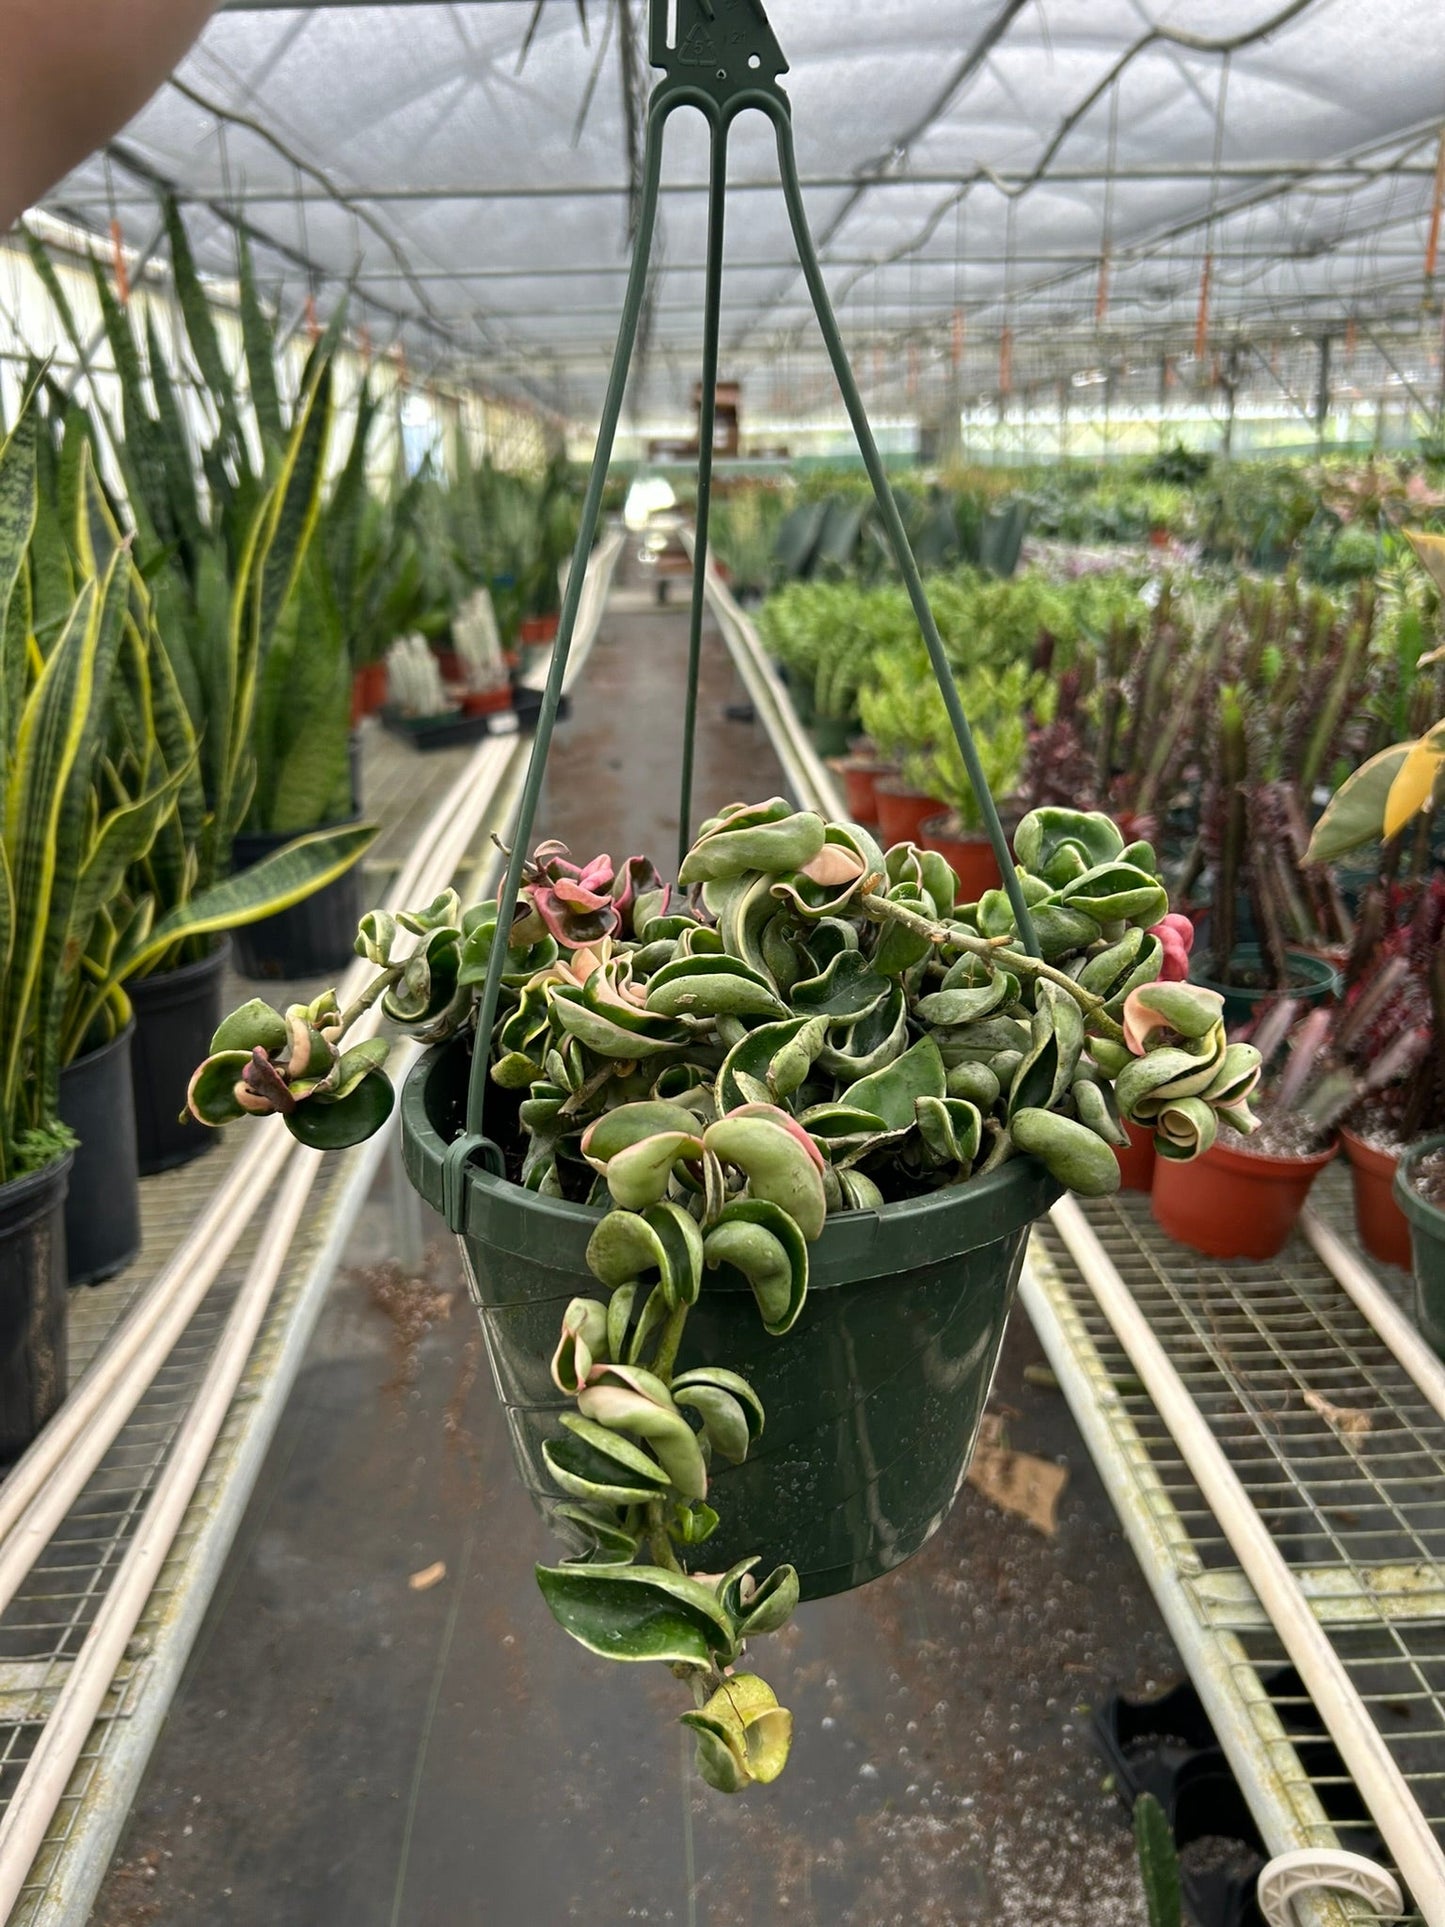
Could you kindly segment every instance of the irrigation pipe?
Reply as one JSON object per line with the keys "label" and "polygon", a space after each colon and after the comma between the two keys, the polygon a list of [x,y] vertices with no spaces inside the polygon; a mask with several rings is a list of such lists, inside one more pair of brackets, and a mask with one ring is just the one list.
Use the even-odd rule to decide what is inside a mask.
{"label": "irrigation pipe", "polygon": [[1416,1327],[1391,1300],[1369,1268],[1310,1206],[1301,1214],[1300,1227],[1312,1248],[1432,1407],[1445,1419],[1445,1365],[1423,1339]]}
{"label": "irrigation pipe", "polygon": [[[183,1520],[239,1386],[324,1157],[294,1145],[263,1245],[250,1264],[200,1389],[186,1417],[135,1536],[90,1629],[0,1825],[0,1918],[11,1912]],[[445,887],[460,867],[480,821],[507,770],[515,744],[490,741],[479,750],[433,820],[392,892],[393,903]],[[475,784],[476,766],[485,759],[498,765],[481,790]],[[380,1011],[371,1011],[354,1029],[361,1036],[380,1025]],[[407,1042],[398,1054],[408,1062],[416,1049]]]}
{"label": "irrigation pipe", "polygon": [[1445,1855],[1333,1647],[1209,1427],[1074,1199],[1066,1197],[1052,1208],[1052,1220],[1154,1404],[1303,1681],[1429,1927],[1445,1927]]}
{"label": "irrigation pipe", "polygon": [[[278,1120],[268,1120],[219,1188],[194,1227],[57,1412],[0,1485],[0,1611],[4,1610],[171,1352],[297,1145]],[[502,782],[522,741],[518,738],[487,738],[475,751],[424,828],[387,896],[388,907],[402,908],[419,895],[428,864],[450,824],[465,817],[470,827],[455,861],[437,888],[445,887],[464,856],[467,842]],[[579,643],[569,684],[582,669],[595,636],[622,538],[613,533],[598,546],[585,588]],[[358,961],[342,980],[343,1001],[356,994],[368,977],[368,967]]]}

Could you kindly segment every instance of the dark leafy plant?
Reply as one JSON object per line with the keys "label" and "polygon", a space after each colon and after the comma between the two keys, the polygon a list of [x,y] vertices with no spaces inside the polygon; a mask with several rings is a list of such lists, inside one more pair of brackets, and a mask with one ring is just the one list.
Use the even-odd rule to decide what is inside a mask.
{"label": "dark leafy plant", "polygon": [[[551,1371],[559,1392],[575,1402],[545,1456],[561,1493],[557,1520],[585,1549],[577,1561],[538,1569],[539,1584],[559,1624],[589,1649],[618,1660],[659,1659],[692,1684],[699,1771],[725,1792],[777,1777],[788,1752],[791,1718],[756,1674],[738,1671],[748,1639],[783,1625],[798,1599],[798,1576],[787,1564],[758,1580],[748,1559],[718,1578],[692,1572],[717,1521],[708,1501],[710,1463],[743,1460],[767,1420],[754,1390],[723,1358],[677,1372],[683,1329],[712,1269],[726,1264],[748,1281],[765,1331],[785,1338],[807,1299],[810,1246],[834,1214],[961,1185],[1024,1153],[1080,1194],[1117,1189],[1121,1113],[1149,1124],[1166,1156],[1186,1158],[1211,1141],[1220,1116],[1247,1130],[1257,1054],[1225,1039],[1217,994],[1160,978],[1167,946],[1153,928],[1168,911],[1152,853],[1098,814],[1039,810],[1017,827],[1019,878],[1044,954],[1024,951],[1003,889],[964,905],[944,858],[903,844],[884,854],[861,829],[774,800],[731,807],[704,824],[672,887],[643,859],[576,864],[557,843],[534,851],[507,944],[503,1004],[484,1049],[512,1123],[503,1135],[511,1179],[539,1193],[603,1207],[586,1253],[593,1283],[566,1308]],[[332,994],[280,1013],[257,999],[227,1018],[191,1084],[191,1109],[206,1124],[275,1111],[304,1143],[339,1146],[373,1132],[392,1108],[381,1043],[347,1044],[347,1029],[372,1005],[432,1039],[468,1032],[498,932],[496,902],[466,908],[449,892],[416,914],[364,918],[356,947],[377,969],[359,1000],[343,1012]]]}

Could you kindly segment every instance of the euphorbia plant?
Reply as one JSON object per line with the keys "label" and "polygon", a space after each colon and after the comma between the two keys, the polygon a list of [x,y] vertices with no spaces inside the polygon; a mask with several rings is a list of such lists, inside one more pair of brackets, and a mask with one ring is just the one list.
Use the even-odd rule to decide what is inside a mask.
{"label": "euphorbia plant", "polygon": [[[1099,814],[1040,809],[1018,825],[1018,882],[1039,954],[1023,943],[1005,890],[960,903],[955,875],[940,855],[901,844],[884,854],[862,829],[772,801],[732,806],[704,824],[672,888],[645,859],[576,865],[558,843],[540,845],[525,869],[493,1034],[482,1041],[505,1112],[499,1136],[511,1181],[542,1194],[603,1207],[586,1252],[591,1281],[566,1307],[550,1369],[568,1408],[544,1458],[561,1495],[554,1512],[580,1556],[537,1573],[552,1613],[581,1644],[612,1659],[661,1659],[692,1685],[700,1772],[723,1791],[774,1778],[787,1757],[791,1720],[762,1679],[738,1669],[746,1640],[785,1623],[800,1593],[791,1565],[757,1578],[754,1558],[707,1573],[711,1467],[744,1460],[768,1417],[753,1387],[721,1357],[677,1369],[689,1313],[719,1267],[750,1285],[764,1330],[784,1340],[807,1302],[810,1248],[831,1217],[967,1184],[1023,1153],[1084,1196],[1116,1190],[1122,1110],[1154,1127],[1167,1156],[1187,1157],[1211,1139],[1217,1114],[1247,1129],[1257,1054],[1225,1040],[1217,994],[1162,977],[1172,936],[1153,854]],[[347,1046],[348,1029],[372,1004],[433,1040],[470,1032],[497,932],[497,903],[463,909],[450,891],[416,914],[364,918],[356,946],[377,974],[347,1011],[331,995],[281,1013],[256,1000],[226,1019],[192,1084],[191,1108],[207,1124],[273,1110],[308,1145],[353,1143],[381,1125],[393,1102],[378,1042]]]}

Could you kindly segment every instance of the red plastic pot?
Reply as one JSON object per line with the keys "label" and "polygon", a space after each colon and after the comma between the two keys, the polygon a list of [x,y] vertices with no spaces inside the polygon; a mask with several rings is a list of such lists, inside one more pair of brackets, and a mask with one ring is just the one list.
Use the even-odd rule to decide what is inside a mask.
{"label": "red plastic pot", "polygon": [[878,807],[875,786],[880,779],[896,775],[896,766],[872,758],[849,756],[831,760],[829,766],[842,780],[848,819],[861,825],[870,826],[878,823]]}
{"label": "red plastic pot", "polygon": [[1151,1196],[1152,1214],[1168,1236],[1206,1255],[1221,1259],[1265,1260],[1276,1256],[1288,1240],[1316,1176],[1337,1153],[1337,1142],[1319,1154],[1303,1157],[1277,1157],[1250,1153],[1219,1142],[1201,1157],[1187,1163],[1162,1157],[1157,1160]]}
{"label": "red plastic pot", "polygon": [[1153,1188],[1158,1160],[1153,1132],[1145,1130],[1125,1120],[1123,1125],[1129,1140],[1128,1147],[1116,1149],[1116,1157],[1120,1168],[1122,1189],[1150,1194]]}
{"label": "red plastic pot", "polygon": [[504,684],[495,688],[483,691],[465,691],[461,697],[462,712],[467,715],[478,715],[494,713],[510,709],[513,704],[513,694],[510,684]]}
{"label": "red plastic pot", "polygon": [[985,836],[961,833],[956,816],[950,811],[927,819],[921,826],[921,842],[924,847],[944,856],[959,879],[959,901],[975,903],[984,892],[1001,886],[1002,877],[992,846]]}
{"label": "red plastic pot", "polygon": [[519,640],[523,645],[536,646],[548,644],[554,640],[558,632],[560,617],[556,612],[542,616],[522,617],[519,628]]}
{"label": "red plastic pot", "polygon": [[384,705],[388,695],[387,669],[384,660],[361,666],[354,672],[352,690],[352,724],[357,724],[365,717],[376,712]]}
{"label": "red plastic pot", "polygon": [[1347,1130],[1340,1131],[1346,1157],[1350,1163],[1357,1231],[1364,1249],[1374,1259],[1411,1270],[1411,1245],[1409,1225],[1395,1195],[1395,1175],[1400,1153],[1379,1150]]}
{"label": "red plastic pot", "polygon": [[919,842],[923,823],[927,818],[938,815],[942,807],[938,799],[912,789],[898,777],[880,778],[875,784],[876,809],[881,841],[885,849],[898,843]]}

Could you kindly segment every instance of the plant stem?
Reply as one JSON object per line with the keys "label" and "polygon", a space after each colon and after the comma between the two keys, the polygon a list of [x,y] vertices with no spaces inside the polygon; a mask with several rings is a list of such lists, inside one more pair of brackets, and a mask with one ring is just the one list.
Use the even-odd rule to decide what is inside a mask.
{"label": "plant stem", "polygon": [[863,908],[876,918],[894,921],[937,945],[975,954],[1014,973],[1046,980],[1064,991],[1077,1003],[1100,1034],[1118,1041],[1124,1035],[1120,1026],[1105,1012],[1103,1000],[1089,992],[1068,975],[1043,960],[1010,948],[1011,938],[986,938],[956,924],[940,925],[884,897],[867,892],[861,899]]}
{"label": "plant stem", "polygon": [[665,1523],[663,1500],[654,1500],[647,1505],[648,1542],[654,1564],[676,1573],[684,1571],[673,1551]]}
{"label": "plant stem", "polygon": [[386,967],[360,992],[355,1000],[340,1014],[339,1023],[342,1034],[369,1009],[401,978],[405,969],[405,963],[398,963]]}
{"label": "plant stem", "polygon": [[686,1304],[680,1303],[672,1310],[662,1330],[656,1353],[650,1367],[651,1372],[666,1385],[670,1383],[671,1374],[678,1352],[689,1309]]}

